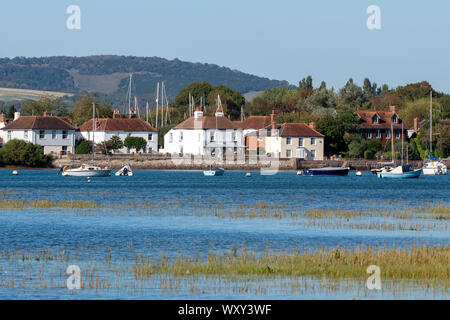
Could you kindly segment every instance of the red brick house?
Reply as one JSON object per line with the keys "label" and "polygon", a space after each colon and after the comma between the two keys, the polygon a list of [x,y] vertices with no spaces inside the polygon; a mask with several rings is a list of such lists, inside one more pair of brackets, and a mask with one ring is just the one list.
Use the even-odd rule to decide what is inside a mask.
{"label": "red brick house", "polygon": [[402,139],[402,136],[407,139],[407,129],[405,126],[402,133],[402,120],[397,114],[395,106],[390,106],[389,111],[373,110],[357,110],[356,113],[359,118],[359,125],[361,129],[361,133],[365,139],[369,140],[374,139],[379,139],[382,144],[384,145],[390,141],[391,137],[391,124],[393,127],[395,139]]}

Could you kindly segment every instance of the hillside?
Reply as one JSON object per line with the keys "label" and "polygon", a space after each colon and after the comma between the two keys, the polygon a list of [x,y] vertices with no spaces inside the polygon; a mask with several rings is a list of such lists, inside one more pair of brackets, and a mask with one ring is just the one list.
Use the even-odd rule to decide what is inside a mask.
{"label": "hillside", "polygon": [[133,73],[133,92],[139,95],[152,95],[156,90],[156,82],[165,80],[168,97],[174,97],[181,90],[194,81],[206,81],[214,85],[222,84],[242,93],[254,91],[261,91],[268,88],[289,85],[286,81],[271,80],[212,64],[193,63],[181,61],[177,59],[171,60],[155,57],[95,56],[83,57],[59,57],[28,58],[22,57],[0,59],[0,87],[39,90],[77,93],[86,91],[107,94],[121,94],[127,91],[130,73]]}

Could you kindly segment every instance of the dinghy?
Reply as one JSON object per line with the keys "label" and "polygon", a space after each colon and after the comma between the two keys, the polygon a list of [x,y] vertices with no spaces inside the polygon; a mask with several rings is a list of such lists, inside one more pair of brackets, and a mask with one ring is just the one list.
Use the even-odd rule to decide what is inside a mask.
{"label": "dinghy", "polygon": [[213,169],[205,171],[203,171],[204,176],[222,176],[224,173],[225,172],[224,169],[218,168],[213,168]]}
{"label": "dinghy", "polygon": [[126,165],[123,167],[114,174],[117,176],[133,176],[134,174],[130,166],[128,165]]}

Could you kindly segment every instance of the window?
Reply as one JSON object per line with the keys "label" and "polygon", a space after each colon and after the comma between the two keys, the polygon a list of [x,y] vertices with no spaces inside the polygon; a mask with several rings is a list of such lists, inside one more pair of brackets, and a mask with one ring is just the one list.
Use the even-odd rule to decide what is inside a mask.
{"label": "window", "polygon": [[28,137],[28,132],[26,129],[24,132],[24,139],[26,139],[27,141]]}
{"label": "window", "polygon": [[68,137],[68,131],[67,130],[63,130],[62,133],[62,137],[63,139],[67,139]]}
{"label": "window", "polygon": [[287,145],[291,145],[291,137],[287,137],[286,139],[286,143]]}
{"label": "window", "polygon": [[45,130],[39,130],[39,139],[45,139]]}
{"label": "window", "polygon": [[148,141],[153,141],[153,136],[150,132],[150,134],[148,134]]}
{"label": "window", "polygon": [[232,135],[232,141],[236,141],[236,134],[233,130]]}
{"label": "window", "polygon": [[67,146],[62,146],[62,154],[65,155],[67,154]]}
{"label": "window", "polygon": [[56,130],[52,130],[52,139],[55,139],[56,137]]}
{"label": "window", "polygon": [[7,136],[8,140],[12,139],[11,138],[11,136],[12,132],[10,131],[8,131]]}
{"label": "window", "polygon": [[286,157],[289,158],[290,158],[292,154],[291,151],[292,150],[286,150]]}
{"label": "window", "polygon": [[397,122],[397,116],[394,114],[392,117],[392,121],[395,125]]}
{"label": "window", "polygon": [[215,140],[215,138],[213,133],[212,132],[210,138],[210,142],[216,141]]}
{"label": "window", "polygon": [[371,130],[368,130],[366,134],[367,138],[367,139],[371,139],[372,138],[372,134]]}
{"label": "window", "polygon": [[183,132],[182,131],[180,132],[179,141],[182,142],[183,140]]}
{"label": "window", "polygon": [[386,130],[386,138],[389,139],[391,138],[391,131],[390,130]]}
{"label": "window", "polygon": [[374,115],[373,120],[373,124],[378,124],[378,119],[377,115]]}
{"label": "window", "polygon": [[381,139],[382,133],[381,135],[381,130],[377,130],[377,139]]}
{"label": "window", "polygon": [[169,136],[169,142],[173,142],[173,133],[171,132]]}
{"label": "window", "polygon": [[311,138],[311,145],[316,145],[316,138]]}
{"label": "window", "polygon": [[396,139],[400,139],[401,135],[401,131],[400,130],[396,130],[395,133],[395,137]]}
{"label": "window", "polygon": [[299,138],[298,142],[298,146],[301,147],[303,147],[304,146],[304,142],[303,138]]}
{"label": "window", "polygon": [[310,153],[311,159],[315,159],[316,155],[316,151],[315,150],[311,150]]}

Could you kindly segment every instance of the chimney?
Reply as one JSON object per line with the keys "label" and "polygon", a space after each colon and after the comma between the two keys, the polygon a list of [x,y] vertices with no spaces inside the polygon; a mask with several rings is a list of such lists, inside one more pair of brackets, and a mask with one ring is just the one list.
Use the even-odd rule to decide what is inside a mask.
{"label": "chimney", "polygon": [[391,105],[390,107],[389,105],[389,111],[391,112],[395,112],[396,114],[396,106]]}
{"label": "chimney", "polygon": [[276,129],[275,114],[275,110],[272,110],[271,119],[272,134],[274,134],[278,131]]}
{"label": "chimney", "polygon": [[416,116],[414,119],[414,133],[416,133],[417,135],[418,131],[418,119]]}
{"label": "chimney", "polygon": [[200,107],[196,107],[196,111],[194,113],[194,119],[197,120],[198,118],[203,116],[203,113]]}
{"label": "chimney", "polygon": [[19,117],[20,119],[20,112],[15,112],[14,115],[14,121],[18,119]]}
{"label": "chimney", "polygon": [[113,112],[113,118],[119,118],[120,116],[120,112],[118,108],[115,108]]}
{"label": "chimney", "polygon": [[0,123],[6,123],[6,115],[2,113],[1,115],[0,113]]}
{"label": "chimney", "polygon": [[48,111],[46,110],[43,114],[44,117],[49,117],[53,115]]}
{"label": "chimney", "polygon": [[316,122],[312,121],[309,123],[309,127],[314,130],[315,130],[315,123]]}

